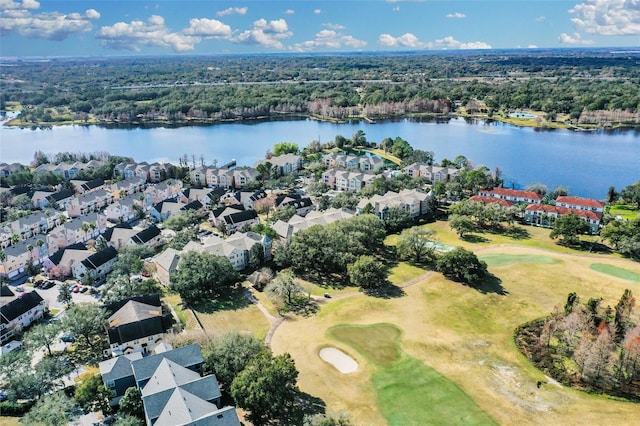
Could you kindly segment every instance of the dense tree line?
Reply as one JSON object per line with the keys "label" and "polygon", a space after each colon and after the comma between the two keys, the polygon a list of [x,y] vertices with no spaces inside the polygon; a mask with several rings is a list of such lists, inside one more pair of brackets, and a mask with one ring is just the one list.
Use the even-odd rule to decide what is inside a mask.
{"label": "dense tree line", "polygon": [[405,54],[342,56],[256,56],[133,58],[62,60],[47,62],[23,62],[3,68],[1,78],[9,83],[3,88],[2,100],[19,102],[24,106],[22,119],[29,123],[96,120],[107,123],[128,123],[189,120],[210,121],[278,116],[282,114],[314,114],[340,119],[358,116],[384,117],[414,113],[450,113],[459,106],[488,110],[530,108],[550,114],[565,113],[577,119],[584,113],[582,121],[597,122],[603,119],[590,111],[621,111],[606,118],[626,122],[638,121],[640,90],[637,58],[630,54],[618,55],[593,50],[560,52],[465,54],[449,52],[438,54]]}
{"label": "dense tree line", "polygon": [[633,321],[633,309],[636,301],[630,290],[626,290],[615,307],[602,307],[602,299],[592,298],[582,305],[576,292],[569,294],[564,309],[556,309],[550,316],[524,325],[516,330],[516,343],[522,352],[545,372],[565,384],[628,397],[636,400],[640,398],[640,326]]}

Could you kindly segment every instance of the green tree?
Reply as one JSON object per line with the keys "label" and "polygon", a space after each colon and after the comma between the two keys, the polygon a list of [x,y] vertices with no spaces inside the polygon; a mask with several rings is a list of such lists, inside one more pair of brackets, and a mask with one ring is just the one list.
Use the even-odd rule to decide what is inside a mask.
{"label": "green tree", "polygon": [[170,289],[180,294],[183,301],[186,305],[192,305],[200,301],[223,296],[228,293],[238,280],[238,275],[229,260],[225,257],[213,255],[205,252],[201,253],[191,251],[182,256],[176,272],[170,275]]}
{"label": "green tree", "polygon": [[252,359],[243,371],[239,373],[232,383],[231,388],[231,394],[238,406],[250,412],[249,419],[255,424],[267,424],[273,422],[278,422],[282,424],[300,424],[302,420],[302,411],[297,401],[298,396],[300,392],[296,384],[298,373],[293,360],[288,353],[274,357],[270,352],[265,351]]}
{"label": "green tree", "polygon": [[359,201],[359,197],[356,193],[348,191],[344,191],[337,194],[331,201],[331,206],[338,209],[345,208],[351,210],[355,210],[356,207]]}
{"label": "green tree", "polygon": [[467,234],[475,230],[475,224],[473,220],[468,216],[455,214],[450,216],[448,220],[451,228],[454,229],[460,238],[464,238]]}
{"label": "green tree", "polygon": [[115,418],[115,423],[113,423],[113,426],[143,426],[146,424],[144,420],[119,412]]}
{"label": "green tree", "polygon": [[57,297],[57,301],[65,304],[67,308],[73,303],[72,296],[72,288],[71,284],[65,281],[59,287],[59,292]]}
{"label": "green tree", "polygon": [[111,391],[104,386],[101,375],[88,373],[84,375],[80,384],[76,386],[74,397],[77,403],[87,412],[96,411],[102,411],[106,413],[110,410],[109,401],[112,396]]}
{"label": "green tree", "polygon": [[377,259],[371,256],[363,255],[358,258],[354,263],[348,265],[347,268],[349,279],[352,284],[363,289],[373,289],[383,287],[386,283],[386,269]]}
{"label": "green tree", "polygon": [[285,154],[299,154],[299,148],[297,144],[292,142],[282,142],[280,143],[276,143],[274,146],[273,156],[277,156]]}
{"label": "green tree", "polygon": [[177,250],[182,250],[186,244],[187,244],[191,241],[196,241],[198,240],[196,228],[194,227],[188,227],[178,232],[174,238],[173,238],[168,246]]}
{"label": "green tree", "polygon": [[64,426],[70,424],[73,420],[79,416],[80,412],[73,399],[67,396],[61,391],[45,396],[37,402],[25,416],[21,419],[21,423],[28,425],[59,426]]}
{"label": "green tree", "polygon": [[279,220],[286,222],[292,217],[296,214],[296,210],[295,206],[290,205],[286,206],[281,206],[277,208],[274,212],[271,219],[275,222]]}
{"label": "green tree", "polygon": [[255,243],[249,251],[249,258],[248,265],[249,263],[249,268],[253,270],[257,269],[263,265],[265,260],[264,251],[264,246],[260,243]]}
{"label": "green tree", "polygon": [[61,385],[60,378],[74,369],[69,363],[64,363],[60,357],[45,357],[33,367],[31,364],[31,356],[26,352],[20,352],[11,357],[4,355],[2,360],[3,366],[3,370],[6,380],[6,386],[10,394],[16,399],[37,399]]}
{"label": "green tree", "polygon": [[256,233],[267,236],[268,237],[272,239],[272,240],[278,237],[278,235],[276,231],[268,224],[264,223],[260,222],[262,223],[254,224],[251,229],[251,230]]}
{"label": "green tree", "polygon": [[413,149],[409,143],[405,140],[397,136],[394,141],[393,145],[391,149],[391,153],[402,160],[408,157],[413,153]]}
{"label": "green tree", "polygon": [[290,306],[295,304],[296,296],[304,294],[304,288],[294,280],[293,276],[290,272],[284,271],[281,272],[266,286],[265,291],[269,296],[277,302]]}
{"label": "green tree", "polygon": [[60,329],[56,322],[51,324],[39,324],[35,325],[24,335],[23,340],[27,347],[34,349],[39,349],[44,346],[47,350],[48,355],[52,356],[51,346],[56,340]]}
{"label": "green tree", "polygon": [[627,331],[634,325],[631,318],[631,314],[635,305],[635,299],[630,289],[625,289],[625,290],[621,298],[615,307],[614,326],[616,341],[619,342],[625,337]]}
{"label": "green tree", "polygon": [[86,345],[93,348],[97,347],[95,340],[96,336],[103,336],[105,324],[108,317],[106,310],[97,304],[89,303],[83,303],[81,304],[75,304],[66,311],[65,316],[62,322],[62,328],[68,331],[77,337],[80,336],[84,337]]}
{"label": "green tree", "polygon": [[131,387],[126,390],[124,395],[121,399],[119,403],[121,413],[126,415],[140,419],[144,419],[144,409],[141,392],[137,387]]}
{"label": "green tree", "polygon": [[397,253],[402,260],[409,260],[415,263],[428,262],[435,260],[435,253],[433,241],[434,232],[428,228],[420,227],[414,227],[405,230],[400,234],[397,245]]}
{"label": "green tree", "polygon": [[617,251],[626,256],[636,259],[640,259],[640,216],[636,216],[633,220],[628,221],[616,220],[611,221],[601,230],[600,234],[602,238],[609,241]]}
{"label": "green tree", "polygon": [[574,245],[580,243],[579,235],[587,233],[590,229],[588,224],[578,216],[576,214],[570,213],[571,214],[564,215],[560,217],[554,222],[552,231],[551,231],[550,236],[552,239],[561,238],[561,243],[565,245]]}
{"label": "green tree", "polygon": [[623,200],[628,203],[636,205],[636,209],[640,209],[640,181],[626,187],[621,191],[620,195]]}
{"label": "green tree", "polygon": [[480,283],[484,279],[487,274],[487,264],[479,260],[474,253],[458,246],[457,248],[440,256],[437,262],[437,270],[447,277],[453,280],[473,285]]}
{"label": "green tree", "polygon": [[234,332],[223,335],[206,344],[202,350],[204,361],[204,368],[206,373],[214,373],[216,377],[223,387],[229,390],[232,382],[240,372],[244,370],[254,357],[268,349],[263,341],[256,338],[253,335]]}
{"label": "green tree", "polygon": [[387,210],[384,214],[382,218],[384,225],[388,232],[393,233],[397,232],[412,225],[414,221],[410,214],[407,210],[402,207],[398,206],[393,206]]}

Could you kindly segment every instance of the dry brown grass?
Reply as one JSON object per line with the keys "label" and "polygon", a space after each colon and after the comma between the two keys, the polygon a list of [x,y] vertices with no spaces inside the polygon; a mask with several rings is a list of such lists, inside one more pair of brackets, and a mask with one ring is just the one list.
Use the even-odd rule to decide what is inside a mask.
{"label": "dry brown grass", "polygon": [[223,310],[210,313],[204,313],[198,312],[197,314],[209,338],[211,338],[234,331],[244,333],[250,333],[260,339],[264,339],[270,326],[269,321],[255,305],[251,304],[241,309],[233,310]]}
{"label": "dry brown grass", "polygon": [[[294,317],[282,324],[272,339],[272,347],[276,353],[291,352],[300,371],[299,383],[302,390],[321,398],[326,402],[328,411],[344,410],[350,413],[356,424],[369,425],[386,424],[375,403],[375,395],[370,381],[372,368],[358,353],[327,336],[327,329],[340,324],[373,324],[383,322],[394,324],[404,331],[400,343],[408,354],[423,361],[460,386],[484,410],[501,424],[536,425],[608,424],[627,425],[640,418],[640,405],[611,399],[549,384],[536,388],[537,381],[547,382],[545,378],[516,348],[512,336],[515,327],[525,322],[548,314],[557,306],[563,305],[569,292],[576,291],[583,300],[593,297],[604,297],[603,306],[614,305],[627,287],[640,292],[637,284],[593,271],[589,267],[592,262],[607,263],[640,273],[639,264],[614,256],[586,254],[556,246],[548,237],[548,230],[527,227],[532,236],[530,240],[516,241],[495,235],[493,243],[472,244],[461,242],[440,222],[429,226],[438,231],[440,242],[474,249],[480,254],[542,254],[558,259],[559,263],[548,265],[520,263],[490,269],[500,280],[508,295],[483,294],[469,287],[449,281],[437,272],[417,285],[405,289],[406,296],[393,299],[377,299],[363,295],[331,300],[323,306],[317,315],[309,318]],[[346,352],[358,362],[360,367],[355,374],[343,375],[319,358],[318,351],[323,346],[334,346]]]}

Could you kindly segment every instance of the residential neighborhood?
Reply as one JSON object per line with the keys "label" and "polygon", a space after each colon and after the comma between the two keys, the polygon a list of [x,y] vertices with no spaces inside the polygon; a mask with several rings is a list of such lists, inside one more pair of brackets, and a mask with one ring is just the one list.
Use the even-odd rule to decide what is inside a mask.
{"label": "residential neighborhood", "polygon": [[[35,168],[34,174],[51,172],[67,179],[68,184],[47,188],[9,188],[2,193],[6,200],[25,199],[26,213],[0,222],[2,253],[0,274],[7,285],[2,285],[0,342],[5,352],[16,352],[30,342],[30,330],[61,323],[52,341],[64,346],[59,356],[65,356],[68,344],[96,351],[91,363],[98,367],[100,381],[106,390],[104,414],[126,410],[134,388],[138,393],[142,409],[138,419],[149,426],[182,424],[241,425],[247,418],[231,404],[231,383],[220,381],[203,360],[210,355],[205,343],[190,343],[195,329],[209,340],[221,332],[202,322],[208,313],[200,312],[199,304],[219,303],[216,298],[191,300],[180,286],[195,284],[217,267],[215,274],[205,277],[206,294],[224,299],[226,290],[213,289],[211,280],[231,279],[243,302],[260,308],[274,331],[284,318],[282,309],[295,309],[293,293],[280,297],[270,288],[288,269],[272,274],[286,264],[296,271],[297,241],[319,232],[326,238],[355,238],[374,238],[375,229],[349,237],[359,222],[370,220],[391,236],[435,220],[448,212],[454,216],[473,210],[479,219],[484,214],[472,206],[491,207],[502,215],[492,221],[517,220],[525,226],[552,228],[565,216],[575,216],[587,224],[586,234],[596,234],[603,228],[608,205],[598,200],[560,194],[552,200],[536,190],[507,188],[485,168],[459,168],[415,161],[404,167],[378,156],[347,151],[323,153],[310,159],[297,153],[269,156],[252,167],[183,166],[129,161],[114,164],[111,178],[77,179],[81,171],[105,165],[79,162]],[[94,329],[85,335],[74,324],[75,310],[100,309]],[[331,292],[325,291],[324,296],[308,295],[300,300],[304,304],[331,300]],[[338,268],[311,246],[302,248],[319,257],[312,262],[330,262],[321,268]],[[481,183],[466,184],[461,193],[457,186],[471,175]],[[269,297],[276,310],[270,314],[264,297]],[[20,168],[7,166],[2,169],[7,176]],[[442,244],[442,254],[454,249]],[[269,343],[272,331],[262,336]],[[363,289],[372,283],[367,281],[358,285]]]}

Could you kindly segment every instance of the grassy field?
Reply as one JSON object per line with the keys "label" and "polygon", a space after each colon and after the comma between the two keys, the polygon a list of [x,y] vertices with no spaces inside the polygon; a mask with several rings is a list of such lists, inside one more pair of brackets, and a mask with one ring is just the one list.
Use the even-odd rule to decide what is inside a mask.
{"label": "grassy field", "polygon": [[[640,417],[640,404],[629,403],[554,385],[517,350],[513,341],[513,331],[520,324],[550,314],[556,306],[562,307],[569,293],[575,291],[583,301],[593,297],[603,297],[602,306],[614,306],[626,288],[636,285],[618,276],[604,276],[590,268],[593,263],[602,263],[640,274],[640,264],[612,255],[595,254],[559,246],[548,237],[549,230],[524,226],[528,236],[515,238],[482,233],[483,241],[463,241],[450,231],[445,221],[429,224],[442,243],[463,246],[492,261],[489,269],[503,291],[481,292],[467,286],[447,280],[440,273],[434,273],[420,283],[406,288],[400,297],[376,298],[359,293],[350,297],[336,298],[324,303],[316,315],[309,317],[292,317],[283,323],[273,337],[272,348],[276,353],[291,352],[299,372],[300,389],[324,400],[328,410],[349,412],[356,425],[382,425],[396,422],[394,413],[414,409],[413,399],[403,393],[394,394],[394,388],[415,376],[431,370],[445,381],[453,384],[495,422],[506,425],[562,424],[627,425]],[[381,367],[348,343],[335,339],[330,332],[346,324],[366,326],[380,323],[390,324],[402,331],[401,360],[414,360],[405,367],[399,365],[397,370]],[[352,356],[360,364],[357,372],[345,376],[319,358],[319,348],[333,346]],[[421,384],[414,393],[434,392],[443,386],[435,379]],[[459,403],[451,394],[445,394],[436,405],[455,406]],[[429,423],[429,403],[421,403],[424,416],[420,424]],[[462,422],[471,413],[465,408],[453,412]],[[385,398],[397,406],[392,408],[379,398],[383,388],[389,391]],[[385,370],[390,376],[380,376]]]}
{"label": "grassy field", "polygon": [[608,264],[599,263],[595,263],[590,266],[593,270],[625,280],[636,282],[640,282],[640,274],[632,271]]}
{"label": "grassy field", "polygon": [[612,205],[608,213],[615,217],[619,216],[625,219],[631,220],[637,217],[640,213],[634,206],[628,205]]}
{"label": "grassy field", "polygon": [[376,324],[367,326],[337,326],[328,331],[329,336],[350,346],[363,356],[376,367],[373,372],[372,381],[377,397],[377,402],[388,424],[401,426],[408,425],[440,424],[485,425],[494,423],[459,387],[421,362],[404,354],[399,341],[402,332],[396,327],[389,324]]}
{"label": "grassy field", "polygon": [[478,256],[480,259],[487,263],[489,267],[505,266],[520,263],[545,264],[555,264],[559,262],[559,260],[555,258],[543,255],[523,255],[501,254],[490,254]]}

